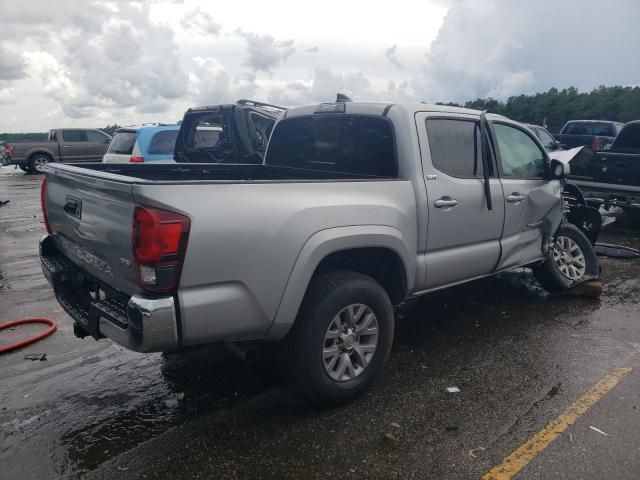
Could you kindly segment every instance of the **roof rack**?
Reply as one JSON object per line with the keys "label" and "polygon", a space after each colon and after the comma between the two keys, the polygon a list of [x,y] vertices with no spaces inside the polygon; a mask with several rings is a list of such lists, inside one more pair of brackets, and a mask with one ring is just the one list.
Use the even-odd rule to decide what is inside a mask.
{"label": "roof rack", "polygon": [[236,102],[236,104],[243,105],[252,105],[258,107],[272,108],[273,109],[285,111],[288,108],[267,103],[256,101],[249,99],[241,99]]}

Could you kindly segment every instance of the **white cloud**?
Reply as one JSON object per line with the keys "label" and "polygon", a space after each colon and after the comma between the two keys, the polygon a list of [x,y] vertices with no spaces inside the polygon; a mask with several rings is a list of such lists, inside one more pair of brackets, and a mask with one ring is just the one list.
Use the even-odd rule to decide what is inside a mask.
{"label": "white cloud", "polygon": [[221,32],[222,24],[215,21],[212,15],[207,12],[201,7],[196,7],[183,16],[180,21],[181,26],[187,31],[196,33],[198,34],[211,35],[217,36]]}
{"label": "white cloud", "polygon": [[413,86],[422,98],[430,101],[443,100],[463,101],[491,95],[503,99],[510,95],[540,91],[553,87],[565,88],[572,85],[582,89],[589,89],[601,84],[613,85],[617,84],[628,85],[637,83],[640,76],[640,63],[634,60],[640,57],[640,31],[637,27],[637,21],[640,16],[640,3],[636,0],[620,0],[603,15],[602,4],[593,0],[539,0],[535,2],[514,2],[510,0],[460,0],[449,2],[451,7],[423,65],[421,74],[414,77]]}
{"label": "white cloud", "polygon": [[277,67],[289,57],[295,53],[296,48],[293,40],[278,41],[270,35],[262,35],[245,32],[238,28],[237,34],[246,40],[248,48],[248,55],[247,64],[253,71],[264,71],[269,72]]}
{"label": "white cloud", "polygon": [[193,71],[189,78],[189,86],[190,95],[196,105],[213,105],[219,103],[227,103],[234,102],[239,99],[253,96],[257,88],[255,81],[256,76],[252,74],[236,75],[232,75],[226,68],[213,58],[194,57],[193,62],[194,66]]}
{"label": "white cloud", "polygon": [[395,44],[385,50],[385,55],[388,60],[395,66],[400,69],[404,68],[397,55],[397,44]]}
{"label": "white cloud", "polygon": [[583,90],[602,84],[637,85],[640,78],[640,33],[637,27],[640,7],[638,0],[619,0],[603,16],[600,3],[593,0],[535,1],[479,0],[397,0],[390,9],[388,3],[369,3],[364,11],[360,3],[331,0],[303,6],[293,0],[213,2],[205,0],[86,0],[79,9],[77,0],[57,0],[53,9],[50,0],[0,0],[3,29],[0,39],[0,104],[11,104],[12,121],[0,114],[0,129],[43,130],[56,126],[109,123],[131,124],[140,121],[176,121],[188,106],[234,101],[243,96],[291,105],[332,100],[339,91],[359,100],[424,101],[462,101],[490,95],[502,99],[514,95],[573,85]]}

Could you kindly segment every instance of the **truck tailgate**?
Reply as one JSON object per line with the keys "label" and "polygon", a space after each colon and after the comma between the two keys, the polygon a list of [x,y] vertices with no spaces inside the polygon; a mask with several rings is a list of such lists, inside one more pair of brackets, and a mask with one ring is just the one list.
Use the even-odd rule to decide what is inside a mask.
{"label": "truck tailgate", "polygon": [[89,169],[79,169],[64,171],[55,167],[46,173],[46,207],[48,220],[58,249],[81,268],[113,288],[129,295],[140,291],[134,281],[135,272],[132,257],[132,219],[134,207],[130,182],[95,177]]}

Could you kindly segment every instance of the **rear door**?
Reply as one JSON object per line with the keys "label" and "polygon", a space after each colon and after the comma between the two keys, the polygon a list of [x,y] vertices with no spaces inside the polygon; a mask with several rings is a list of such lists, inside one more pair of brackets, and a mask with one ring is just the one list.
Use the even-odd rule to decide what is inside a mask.
{"label": "rear door", "polygon": [[425,285],[427,289],[433,289],[491,273],[498,264],[500,256],[500,239],[504,218],[504,207],[502,187],[499,180],[490,171],[492,210],[489,210],[485,199],[479,121],[478,116],[451,116],[441,113],[424,112],[416,115],[428,202],[427,250],[426,255],[427,270]]}
{"label": "rear door", "polygon": [[63,129],[61,132],[62,136],[61,143],[61,154],[63,162],[74,162],[85,161],[89,159],[89,146],[90,142],[88,140],[86,130],[80,129]]}
{"label": "rear door", "polygon": [[500,269],[508,268],[526,264],[543,257],[542,250],[543,239],[556,228],[561,215],[560,182],[548,180],[547,169],[547,154],[530,131],[523,126],[505,122],[494,121],[492,127],[497,152],[498,164],[504,195],[501,200],[504,206],[505,215],[504,228],[501,241],[502,251]]}

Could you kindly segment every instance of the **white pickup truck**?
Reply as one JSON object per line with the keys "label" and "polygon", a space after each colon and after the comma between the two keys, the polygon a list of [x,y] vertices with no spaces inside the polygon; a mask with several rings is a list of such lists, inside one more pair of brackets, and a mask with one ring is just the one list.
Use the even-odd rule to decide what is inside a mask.
{"label": "white pickup truck", "polygon": [[[548,157],[539,140],[525,126],[500,116],[447,106],[338,102],[291,109],[282,113],[274,127],[263,164],[47,165],[41,201],[48,233],[41,243],[41,263],[60,303],[74,320],[77,336],[107,337],[138,351],[170,351],[203,343],[265,341],[278,342],[283,375],[306,397],[319,404],[339,403],[360,394],[380,373],[391,349],[394,330],[394,306],[417,296],[521,266],[530,266],[545,289],[558,292],[599,271],[591,243],[578,229],[563,222],[562,185],[568,167]],[[205,119],[208,125],[222,123],[223,109]]]}

